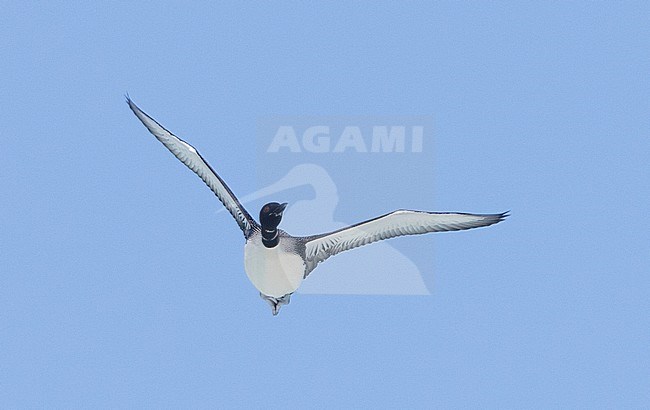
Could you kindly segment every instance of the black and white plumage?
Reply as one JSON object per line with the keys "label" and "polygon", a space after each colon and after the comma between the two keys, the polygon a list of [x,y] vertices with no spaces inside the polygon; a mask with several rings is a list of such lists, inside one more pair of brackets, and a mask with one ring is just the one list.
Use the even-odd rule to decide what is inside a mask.
{"label": "black and white plumage", "polygon": [[290,297],[319,263],[336,254],[378,241],[400,236],[449,231],[463,230],[492,225],[501,221],[508,216],[508,212],[496,214],[484,214],[452,213],[399,210],[341,229],[324,234],[304,237],[294,237],[278,228],[286,205],[274,202],[264,205],[260,212],[260,223],[256,222],[242,205],[227,185],[203,158],[196,149],[170,132],[135,105],[127,95],[128,106],[150,132],[182,162],[198,175],[215,194],[234,218],[244,234],[246,241],[244,249],[244,263],[247,276],[271,307],[274,315],[278,313],[281,306],[289,303]]}
{"label": "black and white plumage", "polygon": [[190,145],[167,130],[155,120],[138,108],[127,95],[127,102],[134,113],[151,133],[183,163],[201,178],[205,183],[215,194],[225,207],[235,219],[246,236],[258,225],[255,221],[240,203],[226,184],[202,157],[195,148]]}
{"label": "black and white plumage", "polygon": [[341,252],[382,240],[405,235],[414,235],[427,233],[463,230],[492,225],[501,221],[508,216],[508,212],[497,214],[489,214],[485,215],[477,214],[415,211],[409,210],[396,210],[396,211],[328,233],[303,238],[306,245],[305,253],[307,264],[306,276],[315,268],[317,264]]}

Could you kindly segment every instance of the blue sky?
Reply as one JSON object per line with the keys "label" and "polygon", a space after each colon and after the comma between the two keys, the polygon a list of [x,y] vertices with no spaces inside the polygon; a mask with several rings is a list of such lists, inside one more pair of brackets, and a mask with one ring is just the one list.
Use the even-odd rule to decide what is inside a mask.
{"label": "blue sky", "polygon": [[[0,16],[0,190],[0,407],[259,407],[268,405],[419,408],[479,406],[496,408],[601,407],[647,407],[650,403],[649,200],[649,6],[643,2],[275,2],[264,4],[197,2],[30,3],[5,1]],[[325,154],[323,163],[339,189],[335,220],[352,223],[397,208],[476,212],[513,211],[508,221],[487,229],[395,239],[390,244],[416,264],[431,296],[327,295],[298,294],[275,318],[244,276],[241,233],[206,187],[144,130],[128,109],[122,96],[126,91],[147,112],[197,147],[240,197],[252,193],[286,172],[287,161],[259,153],[267,136],[258,125],[269,118],[337,117],[398,118],[431,118],[421,154]],[[313,194],[298,188],[282,195],[292,201]]]}

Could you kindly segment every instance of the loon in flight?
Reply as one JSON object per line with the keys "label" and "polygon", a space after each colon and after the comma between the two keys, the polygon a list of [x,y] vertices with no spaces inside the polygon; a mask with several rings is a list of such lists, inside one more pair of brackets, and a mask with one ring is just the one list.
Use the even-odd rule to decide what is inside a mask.
{"label": "loon in flight", "polygon": [[287,203],[270,202],[264,205],[259,214],[259,223],[249,214],[223,180],[203,158],[196,149],[170,132],[142,110],[127,96],[127,102],[131,110],[144,125],[168,150],[202,179],[222,203],[238,224],[245,237],[244,264],[247,276],[265,301],[271,306],[273,315],[277,315],[281,307],[289,303],[291,295],[298,289],[302,282],[316,267],[319,263],[341,252],[382,240],[405,235],[412,235],[436,232],[463,230],[492,225],[501,221],[508,216],[508,212],[496,214],[477,214],[399,210],[328,233],[304,237],[292,236],[278,228]]}

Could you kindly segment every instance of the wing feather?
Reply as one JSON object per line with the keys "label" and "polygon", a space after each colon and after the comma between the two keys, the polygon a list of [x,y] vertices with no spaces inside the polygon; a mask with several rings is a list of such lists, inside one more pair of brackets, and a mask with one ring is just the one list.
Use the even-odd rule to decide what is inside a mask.
{"label": "wing feather", "polygon": [[127,102],[130,108],[137,117],[154,136],[177,158],[201,178],[205,183],[215,194],[229,212],[234,218],[246,236],[257,224],[255,221],[241,204],[227,185],[204,159],[196,149],[167,130],[155,120],[143,111],[127,96]]}
{"label": "wing feather", "polygon": [[307,264],[307,274],[315,268],[317,264],[338,253],[385,239],[406,235],[412,235],[436,232],[463,230],[492,225],[501,221],[508,216],[508,212],[496,214],[444,213],[404,210],[399,210],[329,233],[301,238],[305,244],[305,253]]}

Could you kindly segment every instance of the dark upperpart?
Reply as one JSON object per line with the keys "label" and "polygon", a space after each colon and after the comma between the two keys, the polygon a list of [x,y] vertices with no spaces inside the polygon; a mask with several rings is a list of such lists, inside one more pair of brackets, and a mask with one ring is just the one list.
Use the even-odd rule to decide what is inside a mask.
{"label": "dark upperpart", "polygon": [[282,218],[282,214],[288,203],[282,203],[272,202],[264,205],[260,211],[260,221],[262,233],[262,241],[265,247],[272,248],[276,246],[279,242],[279,233],[277,228],[280,223]]}

